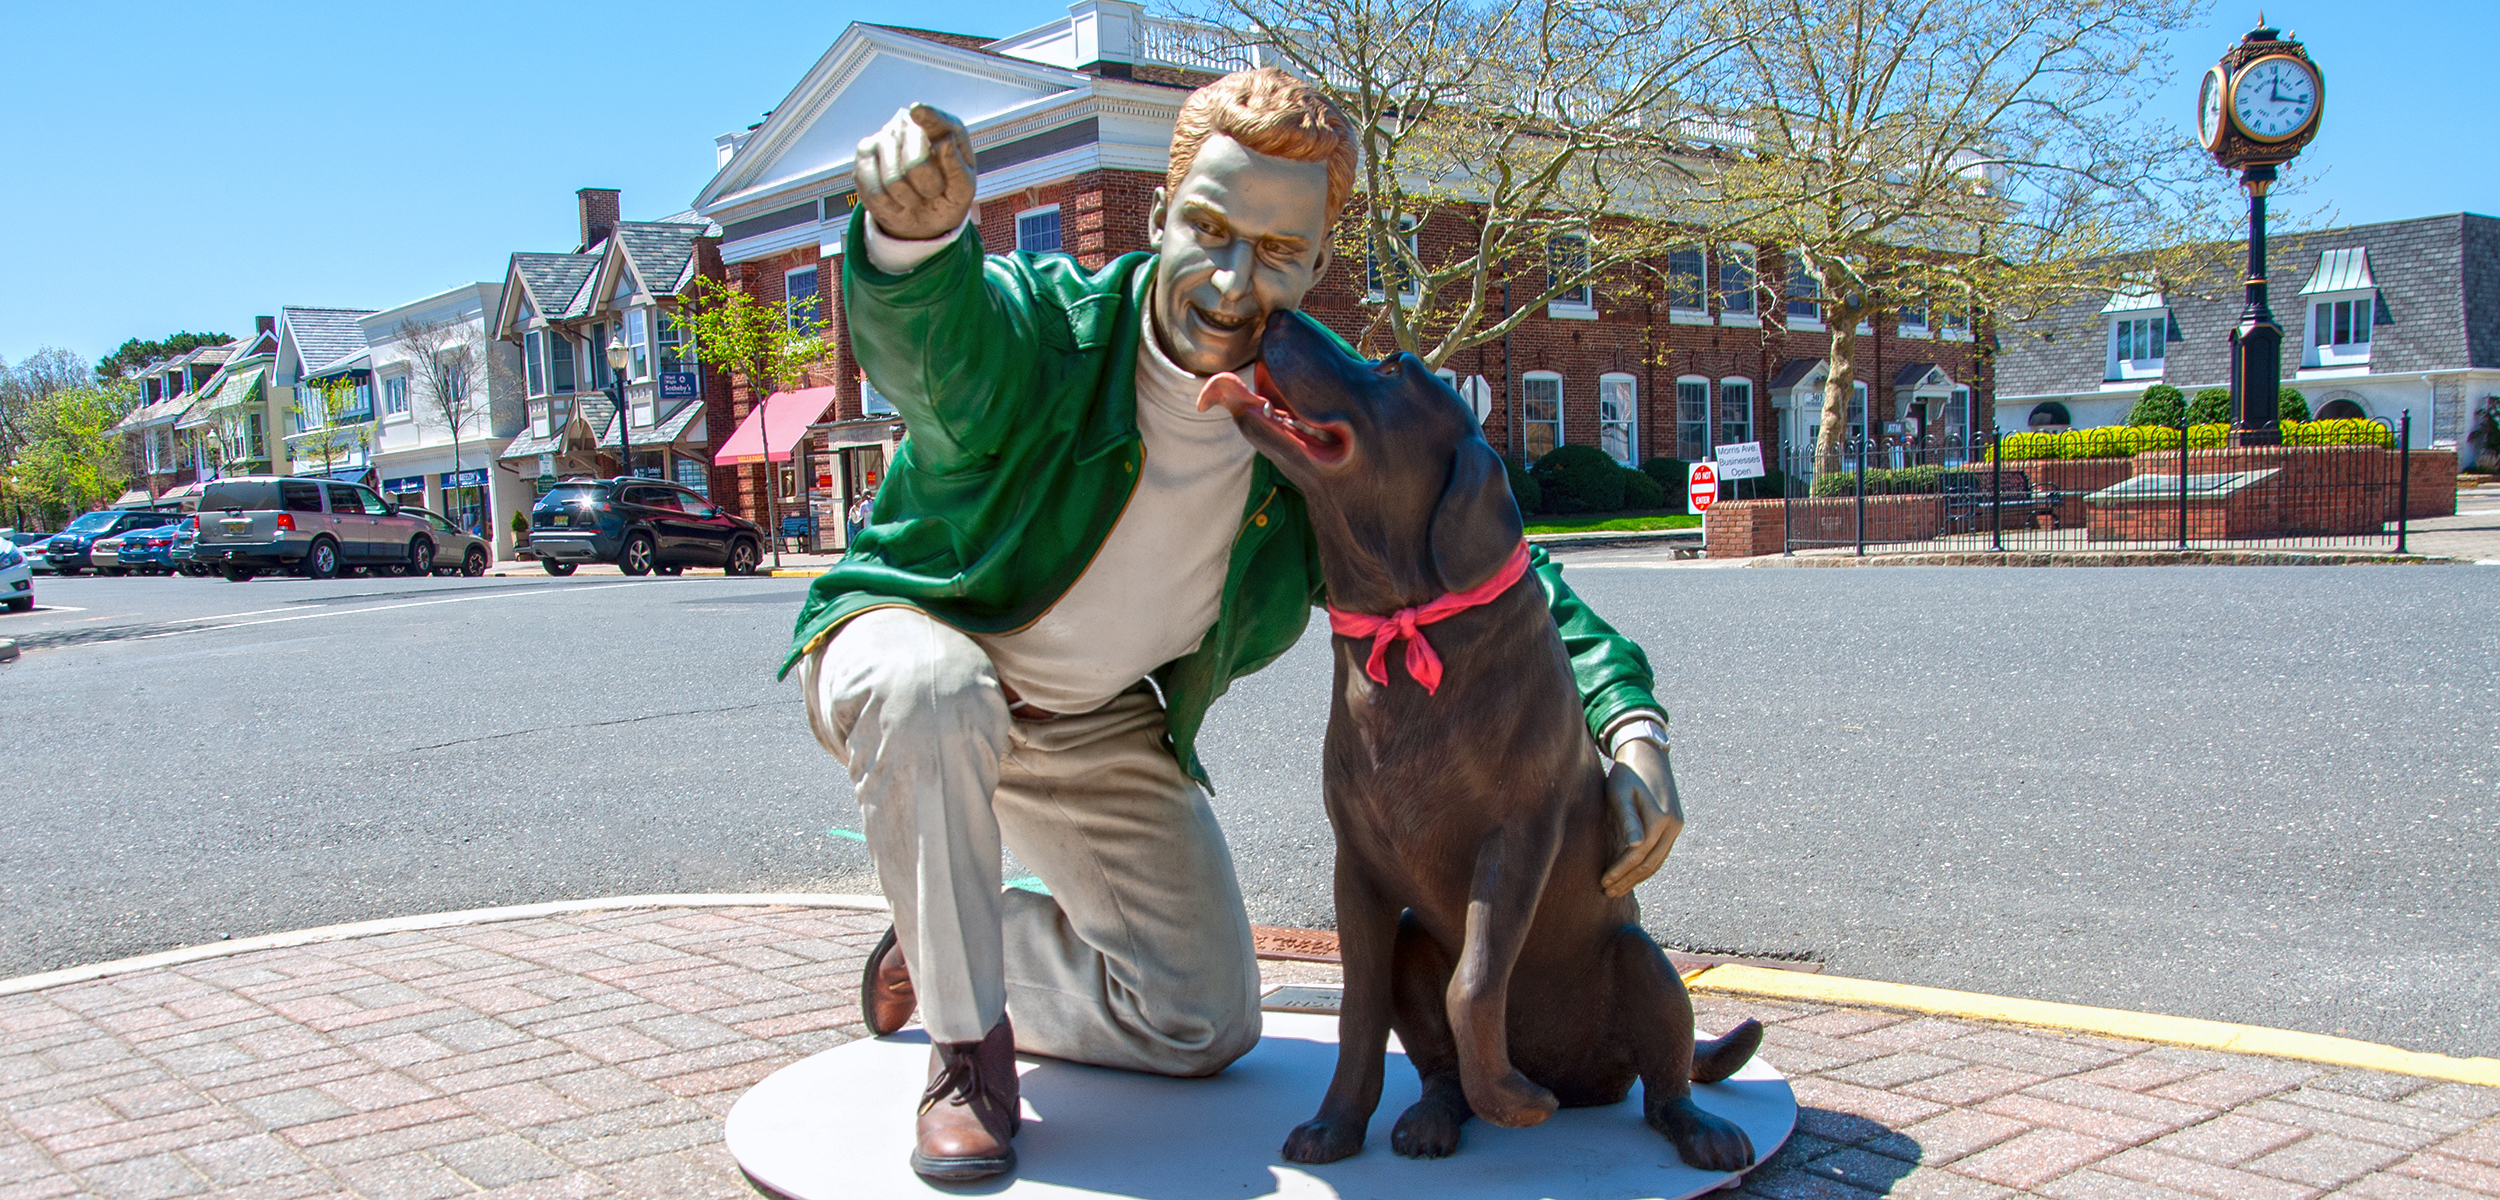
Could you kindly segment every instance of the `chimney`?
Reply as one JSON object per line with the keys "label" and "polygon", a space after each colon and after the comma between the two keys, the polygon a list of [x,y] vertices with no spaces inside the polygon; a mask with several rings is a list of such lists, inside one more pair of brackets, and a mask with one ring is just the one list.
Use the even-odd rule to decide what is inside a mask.
{"label": "chimney", "polygon": [[266,315],[261,315],[254,318],[256,335],[275,335],[275,325],[274,316]]}
{"label": "chimney", "polygon": [[1142,56],[1146,19],[1145,5],[1128,0],[1078,0],[1068,5],[1077,71],[1113,78],[1132,78],[1134,63]]}
{"label": "chimney", "polygon": [[605,241],[614,231],[619,221],[620,207],[620,190],[611,188],[584,188],[577,191],[581,239],[577,252],[586,250],[594,244]]}

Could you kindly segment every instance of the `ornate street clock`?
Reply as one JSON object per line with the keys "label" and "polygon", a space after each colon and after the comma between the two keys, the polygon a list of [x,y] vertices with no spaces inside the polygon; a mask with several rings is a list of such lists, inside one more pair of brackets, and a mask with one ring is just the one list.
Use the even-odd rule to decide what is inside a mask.
{"label": "ornate street clock", "polygon": [[2296,157],[2319,130],[2324,98],[2323,75],[2299,43],[2262,24],[2258,27],[2225,52],[2220,62],[2205,73],[2198,100],[2197,129],[2200,142],[2225,168],[2239,171],[2250,204],[2249,263],[2244,312],[2231,337],[2231,377],[2235,438],[2240,444],[2272,444],[2279,441],[2278,403],[2282,333],[2267,303],[2264,205],[2278,166]]}

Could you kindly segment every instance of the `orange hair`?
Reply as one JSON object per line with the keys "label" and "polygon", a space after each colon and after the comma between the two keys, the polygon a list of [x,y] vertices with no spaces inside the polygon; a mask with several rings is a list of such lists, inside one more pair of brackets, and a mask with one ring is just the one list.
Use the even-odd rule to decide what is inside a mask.
{"label": "orange hair", "polygon": [[1184,103],[1175,121],[1166,187],[1176,192],[1207,138],[1219,134],[1228,136],[1252,151],[1299,162],[1327,162],[1328,214],[1331,223],[1347,202],[1354,187],[1359,151],[1351,122],[1319,89],[1272,66],[1229,74],[1194,91]]}

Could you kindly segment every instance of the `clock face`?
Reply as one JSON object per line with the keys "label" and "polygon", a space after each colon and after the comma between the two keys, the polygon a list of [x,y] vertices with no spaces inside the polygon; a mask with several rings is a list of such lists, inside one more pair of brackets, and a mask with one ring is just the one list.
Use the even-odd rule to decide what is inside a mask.
{"label": "clock face", "polygon": [[2198,134],[2200,142],[2210,151],[2218,146],[2223,124],[2223,98],[2227,88],[2227,79],[2220,65],[2207,70],[2200,93],[2198,113]]}
{"label": "clock face", "polygon": [[2242,131],[2258,141],[2271,142],[2287,140],[2305,128],[2318,112],[2320,90],[2316,76],[2306,64],[2290,57],[2272,56],[2259,59],[2241,70],[2231,90],[2231,112]]}

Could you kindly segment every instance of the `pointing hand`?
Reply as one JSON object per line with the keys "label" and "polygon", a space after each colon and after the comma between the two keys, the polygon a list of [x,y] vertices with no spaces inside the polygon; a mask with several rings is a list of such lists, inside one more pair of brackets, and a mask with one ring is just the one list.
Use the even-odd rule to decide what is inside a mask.
{"label": "pointing hand", "polygon": [[967,129],[951,115],[927,105],[915,104],[899,111],[875,134],[859,142],[855,162],[855,181],[859,198],[883,232],[898,238],[917,240],[944,236],[962,223],[973,207],[977,170]]}

